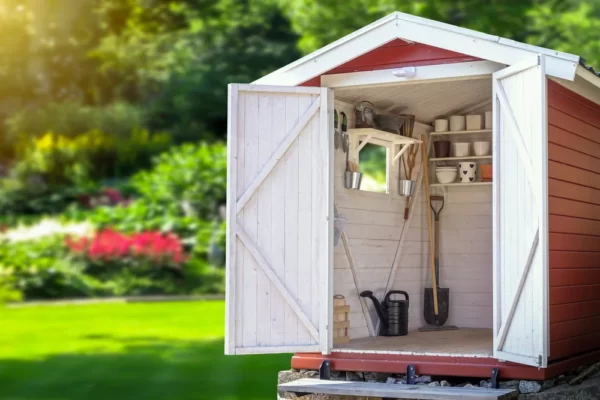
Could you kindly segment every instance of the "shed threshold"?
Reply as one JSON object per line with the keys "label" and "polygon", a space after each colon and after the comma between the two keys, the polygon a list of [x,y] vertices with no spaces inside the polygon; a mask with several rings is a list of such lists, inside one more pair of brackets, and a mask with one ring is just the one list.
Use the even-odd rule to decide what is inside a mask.
{"label": "shed threshold", "polygon": [[453,331],[421,332],[417,330],[409,332],[407,336],[391,337],[384,337],[380,336],[352,339],[349,343],[336,345],[332,352],[356,353],[415,355],[464,357],[475,358],[488,358],[493,356],[493,337],[491,329],[465,329]]}
{"label": "shed threshold", "polygon": [[501,389],[473,388],[445,387],[436,387],[416,385],[407,385],[365,382],[335,381],[312,379],[303,379],[278,385],[278,391],[283,392],[290,392],[299,394],[320,394],[365,397],[405,399],[440,400],[464,399],[469,400],[491,400],[516,398],[517,394],[515,390]]}

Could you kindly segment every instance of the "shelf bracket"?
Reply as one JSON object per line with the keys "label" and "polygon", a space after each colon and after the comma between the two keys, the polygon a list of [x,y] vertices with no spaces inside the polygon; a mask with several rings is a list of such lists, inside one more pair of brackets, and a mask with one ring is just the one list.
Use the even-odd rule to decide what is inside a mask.
{"label": "shelf bracket", "polygon": [[359,153],[369,142],[372,137],[373,136],[369,134],[362,142],[362,143],[359,144],[356,149],[356,153]]}
{"label": "shelf bracket", "polygon": [[392,165],[395,165],[397,160],[409,149],[412,144],[405,144],[401,149],[394,157],[392,161]]}

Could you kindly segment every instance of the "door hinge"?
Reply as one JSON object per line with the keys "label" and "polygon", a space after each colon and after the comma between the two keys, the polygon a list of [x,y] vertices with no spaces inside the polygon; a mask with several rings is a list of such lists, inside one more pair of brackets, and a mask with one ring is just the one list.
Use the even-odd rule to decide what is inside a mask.
{"label": "door hinge", "polygon": [[541,55],[538,55],[537,58],[537,63],[539,67],[541,64]]}
{"label": "door hinge", "polygon": [[541,368],[542,366],[542,362],[543,358],[542,355],[539,355],[538,358],[538,367]]}

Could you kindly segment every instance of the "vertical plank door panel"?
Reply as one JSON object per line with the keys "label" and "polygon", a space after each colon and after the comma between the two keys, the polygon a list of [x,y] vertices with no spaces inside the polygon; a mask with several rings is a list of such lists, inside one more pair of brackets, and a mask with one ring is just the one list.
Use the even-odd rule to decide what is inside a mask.
{"label": "vertical plank door panel", "polygon": [[232,84],[230,88],[228,139],[227,284],[226,354],[252,354],[317,351],[328,352],[331,348],[329,327],[333,325],[328,311],[333,260],[332,245],[331,185],[330,122],[332,118],[333,94],[327,89]]}

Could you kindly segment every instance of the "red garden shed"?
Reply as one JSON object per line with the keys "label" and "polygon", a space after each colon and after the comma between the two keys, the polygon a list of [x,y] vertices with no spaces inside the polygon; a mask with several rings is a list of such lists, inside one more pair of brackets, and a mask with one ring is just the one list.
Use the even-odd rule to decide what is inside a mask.
{"label": "red garden shed", "polygon": [[[394,13],[250,84],[230,84],[228,148],[227,322],[226,354],[293,353],[292,368],[318,369],[323,360],[330,360],[334,369],[346,371],[399,372],[414,364],[419,374],[488,377],[492,368],[499,368],[502,378],[547,379],[584,363],[600,360],[600,78],[576,56],[400,13]],[[448,323],[460,328],[452,331],[418,332],[424,324],[424,287],[431,287],[427,183],[431,193],[443,197],[445,207],[439,218],[439,281],[449,289]],[[379,299],[395,288],[409,295],[408,336],[378,337],[379,318],[373,305],[358,294],[369,289]],[[377,190],[358,190],[344,181],[349,164],[362,168],[366,146],[380,147],[384,181]],[[368,101],[376,115],[413,115],[416,121],[411,134],[392,134],[356,121],[356,104]],[[428,161],[416,156],[415,187],[406,216],[402,181],[413,180],[401,160],[422,142],[449,141],[454,152],[442,157],[427,147]],[[444,182],[436,172],[467,160],[476,179]],[[345,296],[348,321],[334,320],[334,295]],[[479,167],[492,164],[493,179],[480,179]],[[467,126],[453,125],[453,117],[467,115]],[[469,146],[491,142],[491,150],[486,153]],[[333,340],[340,329],[348,334],[349,342]],[[449,120],[450,129],[436,129],[436,120]],[[459,151],[464,143],[476,153]],[[484,125],[486,112],[493,119]],[[333,228],[342,218],[346,225]]]}

